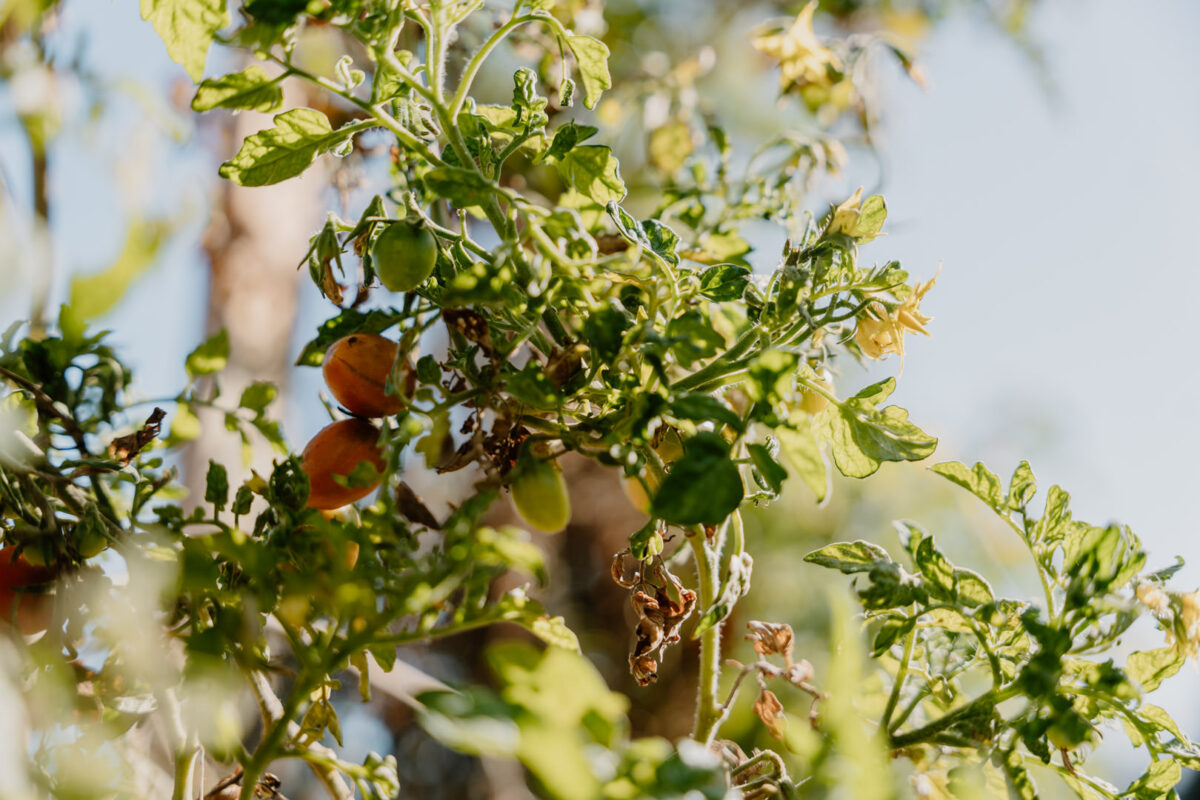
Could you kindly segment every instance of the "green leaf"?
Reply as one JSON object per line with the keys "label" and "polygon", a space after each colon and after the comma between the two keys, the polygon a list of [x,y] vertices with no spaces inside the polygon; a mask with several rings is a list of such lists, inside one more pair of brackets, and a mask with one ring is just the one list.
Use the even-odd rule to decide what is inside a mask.
{"label": "green leaf", "polygon": [[707,233],[702,236],[698,243],[702,253],[695,254],[694,260],[700,260],[704,263],[723,262],[733,261],[745,266],[743,256],[750,252],[752,248],[745,238],[736,231],[726,231],[718,233]]}
{"label": "green leaf", "polygon": [[631,325],[628,316],[620,307],[608,306],[590,314],[584,322],[584,334],[591,350],[600,361],[610,365],[622,349],[624,333]]}
{"label": "green leaf", "polygon": [[945,462],[930,467],[932,471],[969,491],[999,513],[1003,514],[1007,506],[1007,499],[1003,493],[1003,489],[998,477],[979,461],[970,469],[960,462]]}
{"label": "green leaf", "polygon": [[956,568],[954,572],[957,592],[960,602],[967,607],[986,605],[995,601],[994,592],[989,582],[982,576],[975,571],[964,568]]}
{"label": "green leaf", "polygon": [[245,3],[244,10],[257,20],[272,26],[286,26],[293,22],[295,18],[304,11],[307,5],[307,0],[249,0]]}
{"label": "green leaf", "polygon": [[721,334],[715,329],[710,319],[700,312],[693,310],[674,318],[668,323],[666,334],[671,341],[671,351],[682,366],[689,367],[697,361],[713,357],[726,343]]}
{"label": "green leaf", "polygon": [[1130,655],[1127,661],[1125,671],[1129,678],[1141,686],[1143,693],[1155,691],[1163,681],[1177,673],[1187,660],[1184,648],[1175,645],[1148,651],[1138,651]]}
{"label": "green leaf", "polygon": [[163,222],[151,222],[135,219],[129,225],[121,252],[110,266],[98,273],[73,277],[70,283],[68,306],[72,322],[81,325],[102,316],[115,308],[133,282],[152,266],[164,239],[171,227]]}
{"label": "green leaf", "polygon": [[590,36],[575,35],[567,37],[567,44],[578,64],[581,79],[585,92],[583,104],[588,109],[593,109],[604,91],[612,87],[612,81],[608,66],[609,48],[602,42]]}
{"label": "green leaf", "polygon": [[812,420],[807,414],[798,413],[791,416],[786,425],[773,430],[780,443],[782,452],[793,469],[816,495],[818,502],[824,501],[828,491],[828,478],[826,464],[819,444],[812,430]]}
{"label": "green leaf", "polygon": [[203,112],[216,108],[243,109],[267,113],[275,110],[282,104],[283,94],[280,85],[259,66],[251,65],[242,71],[204,80],[198,88],[191,102],[192,111]]}
{"label": "green leaf", "polygon": [[557,128],[550,146],[546,152],[544,158],[561,159],[579,144],[599,132],[595,126],[581,125],[571,121]]}
{"label": "green leaf", "polygon": [[873,474],[883,461],[918,461],[928,456],[936,450],[937,440],[924,432],[908,420],[907,411],[897,405],[879,409],[874,406],[890,394],[895,383],[892,378],[864,389],[856,395],[836,405],[832,404],[822,413],[823,431],[830,440],[835,463],[846,477],[862,478]]}
{"label": "green leaf", "polygon": [[632,558],[644,561],[662,553],[664,545],[663,537],[656,524],[652,520],[633,534],[629,539]]}
{"label": "green leaf", "polygon": [[912,558],[919,572],[925,580],[930,593],[942,600],[953,601],[956,597],[955,568],[936,546],[932,537],[914,523],[899,519],[895,524],[905,548]]}
{"label": "green leaf", "polygon": [[243,485],[237,489],[231,511],[232,513],[239,516],[247,514],[251,509],[254,497],[254,491],[247,485]]}
{"label": "green leaf", "polygon": [[772,456],[769,450],[761,444],[750,444],[747,448],[752,461],[761,476],[773,493],[778,494],[781,490],[783,482],[787,477],[788,473]]}
{"label": "green leaf", "polygon": [[1182,742],[1186,742],[1187,738],[1178,724],[1164,708],[1151,704],[1142,704],[1137,711],[1137,716],[1158,730],[1167,732]]}
{"label": "green leaf", "polygon": [[908,634],[916,624],[916,619],[912,617],[887,617],[877,632],[872,645],[872,656],[878,658],[902,637]]}
{"label": "green leaf", "polygon": [[449,166],[434,168],[424,175],[425,185],[434,193],[449,200],[455,206],[463,209],[485,205],[492,193],[496,191],[496,187],[477,171],[456,167]]}
{"label": "green leaf", "polygon": [[1145,774],[1132,783],[1121,796],[1125,798],[1131,798],[1135,800],[1155,800],[1166,795],[1173,790],[1180,781],[1182,776],[1180,764],[1171,759],[1162,759],[1151,762]]}
{"label": "green leaf", "polygon": [[176,408],[176,412],[170,428],[167,440],[168,447],[198,438],[201,432],[200,420],[189,405],[181,403]]}
{"label": "green leaf", "polygon": [[752,271],[743,266],[731,264],[719,264],[705,270],[700,279],[700,291],[706,298],[719,302],[741,300]]}
{"label": "green leaf", "polygon": [[789,395],[794,387],[798,358],[794,353],[773,349],[762,351],[747,368],[748,381],[745,385],[745,390],[752,400],[772,405],[776,404]]}
{"label": "green leaf", "polygon": [[530,541],[529,532],[514,526],[504,526],[498,529],[483,526],[475,531],[475,539],[481,550],[476,554],[477,562],[484,565],[512,567],[533,576],[539,584],[544,585],[547,579],[543,553],[541,549]]}
{"label": "green leaf", "polygon": [[740,416],[714,396],[702,394],[688,394],[676,397],[671,404],[670,414],[679,419],[684,419],[699,422],[713,422],[727,425],[740,432],[743,427],[743,422]]}
{"label": "green leaf", "polygon": [[432,386],[436,386],[440,385],[442,371],[436,359],[431,355],[425,354],[417,362],[416,369],[418,380],[423,384]]}
{"label": "green leaf", "polygon": [[328,119],[322,112],[307,108],[298,108],[274,116],[274,126],[247,137],[236,155],[221,165],[219,173],[236,184],[249,187],[274,184],[300,174],[306,170],[318,156],[347,141],[355,130],[345,127],[336,131],[332,129]]}
{"label": "green leaf", "polygon": [[505,379],[505,388],[513,397],[533,407],[547,410],[556,409],[562,402],[558,388],[536,360],[530,360],[522,370],[508,374]]}
{"label": "green leaf", "polygon": [[551,617],[543,614],[528,621],[525,626],[528,631],[547,644],[564,649],[579,652],[580,646],[577,637],[566,624],[562,616]]}
{"label": "green leaf", "polygon": [[855,234],[856,238],[867,240],[873,239],[881,230],[886,220],[887,212],[884,198],[879,195],[871,195],[863,202],[858,217]]}
{"label": "green leaf", "polygon": [[481,688],[469,687],[459,692],[426,692],[419,695],[418,720],[422,728],[437,741],[459,752],[474,755],[501,756],[514,757],[521,734],[516,722],[511,718],[515,709],[510,709]]}
{"label": "green leaf", "polygon": [[142,18],[151,22],[153,26],[166,45],[169,57],[184,68],[194,82],[199,82],[203,76],[208,51],[217,31],[229,24],[229,17],[225,0],[140,0],[140,10]]}
{"label": "green leaf", "polygon": [[1035,543],[1051,544],[1060,541],[1072,530],[1072,516],[1069,510],[1070,495],[1058,486],[1053,484],[1047,494],[1042,517],[1033,525],[1030,538]]}
{"label": "green leaf", "polygon": [[257,415],[261,415],[269,404],[276,398],[278,391],[274,384],[266,381],[255,381],[243,390],[239,403],[240,407],[253,411]]}
{"label": "green leaf", "polygon": [[665,261],[673,266],[678,266],[680,260],[676,251],[679,243],[679,237],[672,229],[659,221],[654,219],[648,219],[641,223],[645,239],[652,251]]}
{"label": "green leaf", "polygon": [[577,146],[558,162],[557,168],[564,181],[582,195],[601,205],[620,201],[626,194],[626,187],[619,174],[619,164],[608,146],[594,145]]}
{"label": "green leaf", "polygon": [[1007,504],[1011,510],[1017,511],[1023,509],[1031,501],[1037,490],[1035,478],[1028,462],[1023,460],[1015,470],[1011,479],[1007,499]]}
{"label": "green leaf", "polygon": [[739,506],[744,495],[744,489],[738,468],[730,458],[729,446],[719,434],[702,432],[684,441],[684,455],[675,463],[652,500],[651,515],[678,524],[719,524]]}
{"label": "green leaf", "polygon": [[221,371],[226,365],[230,350],[228,335],[226,331],[222,329],[193,350],[186,358],[185,367],[189,378],[212,374]]}
{"label": "green leaf", "polygon": [[218,511],[223,510],[228,501],[229,485],[227,472],[224,466],[210,460],[206,477],[205,502],[213,504]]}
{"label": "green leaf", "polygon": [[834,543],[808,554],[803,558],[806,562],[837,570],[845,574],[867,572],[879,566],[894,563],[887,551],[878,545],[864,540],[858,540],[853,542]]}
{"label": "green leaf", "polygon": [[438,467],[442,458],[443,443],[450,432],[450,421],[448,413],[443,412],[435,414],[431,417],[432,425],[429,433],[416,442],[414,450],[424,456],[425,465],[432,470]]}
{"label": "green leaf", "polygon": [[999,758],[1011,796],[1020,800],[1038,800],[1038,789],[1024,766],[1021,753],[1014,749],[1006,752]]}

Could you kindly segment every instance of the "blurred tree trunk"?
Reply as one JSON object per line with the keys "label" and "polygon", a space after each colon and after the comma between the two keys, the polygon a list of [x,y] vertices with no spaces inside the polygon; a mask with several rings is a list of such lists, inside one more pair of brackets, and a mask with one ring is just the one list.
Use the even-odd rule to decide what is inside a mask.
{"label": "blurred tree trunk", "polygon": [[[297,269],[324,209],[323,191],[328,184],[317,169],[304,180],[290,181],[272,186],[247,188],[220,180],[213,201],[211,219],[203,243],[211,267],[206,316],[207,336],[224,328],[230,341],[230,358],[218,381],[227,403],[235,402],[243,390],[253,381],[269,381],[279,387],[276,409],[285,406],[289,371],[293,358],[290,345],[297,314],[299,281],[305,273]],[[221,413],[206,409],[200,416],[203,434],[188,449],[185,465],[185,480],[194,497],[202,497],[208,460],[227,465],[232,483],[246,473],[239,435],[226,429]],[[271,125],[270,115],[245,112],[224,115],[214,127],[213,146],[222,159],[235,152],[245,137]],[[254,436],[250,465],[262,474],[271,467],[272,452],[268,443]],[[285,98],[288,107],[305,105],[303,92],[291,90]]]}

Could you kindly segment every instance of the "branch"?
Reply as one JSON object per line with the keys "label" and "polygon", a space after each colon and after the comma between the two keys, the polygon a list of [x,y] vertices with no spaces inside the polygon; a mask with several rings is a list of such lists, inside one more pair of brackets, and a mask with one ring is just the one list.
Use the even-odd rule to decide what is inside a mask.
{"label": "branch", "polygon": [[[272,689],[266,674],[256,669],[251,674],[251,686],[262,715],[274,726],[285,726],[288,736],[294,738],[300,733],[300,726],[292,720],[285,720],[286,712],[284,706]],[[310,768],[334,800],[353,800],[353,792],[345,783],[336,767],[326,763],[319,763],[308,761]],[[308,751],[330,761],[336,762],[337,754],[328,748],[315,742],[307,746]],[[259,760],[260,753],[256,753],[255,762]]]}

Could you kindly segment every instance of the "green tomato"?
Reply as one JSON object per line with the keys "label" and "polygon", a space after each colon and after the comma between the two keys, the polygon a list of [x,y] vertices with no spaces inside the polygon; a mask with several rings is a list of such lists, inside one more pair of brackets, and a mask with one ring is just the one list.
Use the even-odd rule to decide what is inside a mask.
{"label": "green tomato", "polygon": [[436,263],[438,249],[435,237],[427,228],[401,220],[386,225],[371,245],[371,254],[373,267],[381,282],[388,289],[395,292],[410,292],[426,280],[432,273]]}
{"label": "green tomato", "polygon": [[542,532],[556,532],[565,528],[571,518],[571,507],[566,485],[560,468],[553,463],[531,458],[518,465],[515,476],[510,485],[511,499],[515,509],[528,525]]}

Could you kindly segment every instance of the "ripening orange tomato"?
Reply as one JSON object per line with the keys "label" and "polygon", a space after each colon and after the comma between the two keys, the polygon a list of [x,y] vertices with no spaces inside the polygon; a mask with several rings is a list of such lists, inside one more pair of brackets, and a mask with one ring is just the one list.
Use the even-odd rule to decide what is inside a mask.
{"label": "ripening orange tomato", "polygon": [[318,509],[334,509],[356,501],[366,496],[379,485],[379,478],[367,486],[347,487],[336,482],[334,476],[348,477],[363,461],[369,463],[381,474],[386,465],[378,442],[379,432],[373,425],[362,419],[352,418],[334,422],[318,432],[306,446],[302,454],[302,468],[309,478],[310,490],[307,507]]}
{"label": "ripening orange tomato", "polygon": [[[323,376],[326,384],[336,399],[345,409],[358,416],[373,418],[395,415],[405,408],[405,398],[386,392],[386,383],[399,350],[397,343],[381,335],[357,333],[344,337],[336,342],[327,350],[322,366]],[[406,363],[403,367],[405,378],[404,391],[410,394],[415,385],[415,374]]]}
{"label": "ripening orange tomato", "polygon": [[44,631],[50,623],[53,609],[53,597],[48,590],[58,571],[52,567],[30,565],[23,557],[16,555],[16,546],[10,546],[0,549],[0,626],[13,623],[21,633],[27,636]]}

